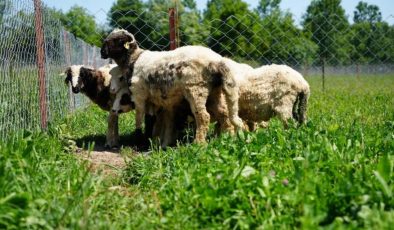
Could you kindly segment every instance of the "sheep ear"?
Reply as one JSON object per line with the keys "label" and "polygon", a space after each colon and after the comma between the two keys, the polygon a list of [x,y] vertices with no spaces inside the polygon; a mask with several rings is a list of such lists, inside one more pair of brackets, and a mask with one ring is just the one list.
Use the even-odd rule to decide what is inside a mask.
{"label": "sheep ear", "polygon": [[132,44],[132,42],[126,42],[124,45],[124,46],[128,51],[130,48],[130,44]]}
{"label": "sheep ear", "polygon": [[66,73],[64,72],[63,72],[58,75],[62,77],[66,75]]}
{"label": "sheep ear", "polygon": [[125,43],[124,46],[126,49],[130,49],[130,46],[135,43],[136,43],[135,37],[131,34],[130,35],[131,41]]}

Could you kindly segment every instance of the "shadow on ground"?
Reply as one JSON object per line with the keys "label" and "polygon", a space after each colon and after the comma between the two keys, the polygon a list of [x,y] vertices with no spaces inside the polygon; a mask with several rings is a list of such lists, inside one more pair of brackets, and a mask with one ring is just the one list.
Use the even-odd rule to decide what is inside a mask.
{"label": "shadow on ground", "polygon": [[90,149],[93,144],[94,146],[92,150],[94,151],[101,152],[109,152],[118,153],[121,146],[122,147],[129,147],[137,151],[146,151],[150,148],[150,143],[148,139],[145,139],[141,141],[137,139],[136,134],[134,133],[128,134],[120,135],[120,141],[119,144],[121,145],[116,148],[106,148],[105,145],[106,137],[104,134],[88,135],[75,139],[77,146],[85,150],[89,150]]}

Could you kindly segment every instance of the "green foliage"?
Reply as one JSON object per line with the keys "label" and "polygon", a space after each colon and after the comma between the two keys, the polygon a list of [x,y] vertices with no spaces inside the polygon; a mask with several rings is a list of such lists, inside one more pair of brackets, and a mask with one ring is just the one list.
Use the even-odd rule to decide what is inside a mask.
{"label": "green foliage", "polygon": [[160,214],[157,218],[158,228],[176,228],[180,226],[187,228],[234,228],[238,229],[273,228],[283,229],[293,227],[315,229],[320,227],[337,228],[388,228],[393,223],[394,212],[393,185],[394,173],[393,93],[390,86],[393,82],[393,77],[368,77],[357,79],[348,76],[328,78],[328,86],[325,92],[320,91],[318,78],[311,78],[312,94],[309,107],[309,121],[306,126],[285,130],[277,120],[273,121],[269,128],[255,133],[240,133],[236,138],[225,135],[212,141],[206,146],[188,145],[169,150],[153,152],[151,156],[138,156],[131,161],[125,175],[126,179],[144,192],[156,190],[160,206]]}
{"label": "green foliage", "polygon": [[357,6],[354,15],[354,23],[351,27],[351,32],[350,43],[354,46],[351,55],[352,60],[358,63],[391,63],[394,59],[393,55],[394,47],[394,41],[393,37],[394,33],[394,26],[390,26],[387,22],[382,22],[381,17],[381,13],[379,9],[376,5],[369,5],[366,3],[361,1]]}
{"label": "green foliage", "polygon": [[376,5],[369,5],[368,3],[361,1],[360,1],[356,7],[356,9],[354,12],[354,17],[353,19],[355,23],[366,22],[372,23],[381,22],[382,20],[382,16],[379,7]]}
{"label": "green foliage", "polygon": [[123,28],[133,33],[142,48],[154,50],[168,50],[170,45],[169,34],[168,8],[176,7],[178,20],[177,29],[178,46],[191,45],[206,45],[222,55],[231,57],[239,61],[256,64],[281,63],[297,66],[306,65],[336,65],[392,63],[394,42],[393,35],[394,27],[382,21],[380,9],[375,5],[370,5],[364,2],[359,2],[354,13],[354,23],[350,24],[344,10],[340,4],[341,0],[314,0],[308,7],[300,26],[295,24],[292,13],[283,11],[280,7],[280,0],[260,0],[256,9],[249,9],[247,3],[243,0],[208,0],[206,10],[201,14],[197,9],[195,0],[151,0],[147,1],[137,0],[116,0],[108,13],[109,28],[94,24],[94,17],[86,13],[84,9],[76,6],[65,14],[54,10],[53,15],[60,18],[68,30],[89,43],[100,46],[100,40],[114,28]]}
{"label": "green foliage", "polygon": [[[94,106],[78,112],[50,130],[47,134],[26,134],[13,136],[9,141],[0,143],[0,228],[14,229],[31,228],[166,229],[212,229],[217,228],[254,229],[282,229],[291,228],[314,229],[319,228],[390,229],[394,219],[394,113],[393,76],[366,76],[358,78],[346,76],[327,78],[325,92],[321,91],[319,78],[313,77],[307,79],[311,85],[312,93],[308,109],[308,121],[306,125],[287,129],[277,120],[273,120],[268,128],[251,133],[245,132],[232,136],[226,134],[212,140],[205,146],[191,144],[165,150],[155,149],[149,154],[133,155],[121,178],[91,173],[87,164],[70,153],[69,138],[80,139],[105,134],[107,113]],[[133,113],[121,115],[120,131],[122,136],[131,132],[134,120]],[[128,154],[133,151],[127,147],[120,152]]]}
{"label": "green foliage", "polygon": [[36,58],[35,28],[34,14],[29,12],[21,11],[14,12],[12,14],[6,10],[4,11],[2,16],[3,18],[0,25],[0,30],[4,33],[2,37],[3,38],[0,44],[0,54],[4,57],[5,55],[4,62],[10,63],[14,66],[14,63],[35,64]]}
{"label": "green foliage", "polygon": [[147,39],[146,35],[151,33],[152,28],[146,25],[147,21],[150,19],[147,14],[145,6],[142,1],[138,0],[117,0],[112,6],[108,14],[109,21],[111,28],[122,28],[127,30],[134,34],[135,37],[141,46],[145,48],[149,48],[153,46],[151,40]]}
{"label": "green foliage", "polygon": [[258,19],[258,15],[248,10],[247,4],[241,0],[212,0],[207,3],[207,9],[204,13],[204,17],[205,23],[210,30],[209,34],[210,34],[207,45],[215,51],[225,56],[235,56],[245,58],[250,56],[256,48],[252,41],[260,40],[255,36],[259,36],[253,31],[259,31],[259,24],[255,23]]}
{"label": "green foliage", "polygon": [[66,29],[77,37],[78,37],[90,44],[96,45],[97,46],[101,46],[101,38],[102,32],[96,24],[95,20],[93,15],[88,14],[86,9],[82,7],[78,6],[73,6],[70,10],[61,17],[61,20]]}
{"label": "green foliage", "polygon": [[204,40],[209,36],[209,30],[204,23],[200,23],[203,19],[200,13],[197,9],[195,0],[183,0],[182,4],[178,5],[179,25],[179,32],[180,36],[179,37],[181,45],[202,45]]}
{"label": "green foliage", "polygon": [[270,15],[275,12],[280,11],[279,7],[281,0],[260,0],[256,10],[257,10],[259,14],[262,17],[266,17],[264,16]]}
{"label": "green foliage", "polygon": [[306,14],[303,17],[303,22],[304,30],[312,34],[311,39],[319,46],[318,53],[319,57],[318,61],[322,64],[324,62],[332,64],[345,64],[349,62],[348,54],[351,48],[351,47],[345,32],[349,29],[349,24],[345,15],[345,10],[340,6],[341,0],[315,0],[308,6]]}
{"label": "green foliage", "polygon": [[263,55],[259,57],[265,59],[260,63],[284,63],[292,65],[307,64],[312,63],[314,57],[315,58],[318,46],[307,37],[304,32],[299,29],[294,25],[294,21],[290,13],[283,13],[278,9],[273,13],[261,18],[261,30],[258,34],[259,38],[264,41],[265,46],[261,50]]}
{"label": "green foliage", "polygon": [[392,63],[394,59],[394,38],[393,40],[394,32],[394,26],[390,26],[388,23],[384,22],[368,23],[370,22],[361,22],[351,25],[351,32],[350,41],[353,46],[353,49],[351,55],[352,60],[358,63]]}

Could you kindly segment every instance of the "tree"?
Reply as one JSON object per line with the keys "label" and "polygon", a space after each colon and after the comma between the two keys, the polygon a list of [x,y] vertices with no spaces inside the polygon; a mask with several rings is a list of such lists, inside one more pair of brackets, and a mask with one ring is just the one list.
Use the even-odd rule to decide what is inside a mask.
{"label": "tree", "polygon": [[354,23],[352,26],[352,31],[351,44],[354,46],[351,54],[354,62],[363,64],[364,63],[382,63],[393,62],[394,45],[394,41],[393,37],[394,27],[385,22],[382,21],[381,13],[378,6],[374,5],[370,5],[364,2],[360,1],[356,7],[354,14]]}
{"label": "tree", "polygon": [[183,0],[182,3],[183,7],[181,9],[178,7],[179,20],[180,28],[180,41],[181,45],[194,45],[203,44],[206,37],[208,37],[209,32],[202,22],[202,18],[199,11],[197,10],[197,6],[195,0]]}
{"label": "tree", "polygon": [[326,62],[330,64],[346,64],[350,61],[349,54],[351,47],[348,41],[347,32],[349,28],[349,24],[345,15],[345,11],[340,4],[341,0],[315,0],[308,6],[306,14],[303,17],[303,21],[304,31],[311,34],[311,38],[318,46],[319,64],[323,64]]}
{"label": "tree", "polygon": [[356,7],[356,9],[354,12],[354,17],[353,19],[355,23],[366,22],[373,23],[382,21],[382,15],[378,6],[376,5],[369,5],[368,3],[361,1],[360,1]]}
{"label": "tree", "polygon": [[259,20],[257,13],[249,11],[247,4],[241,0],[210,0],[207,4],[207,8],[204,13],[204,22],[207,27],[210,30],[207,45],[215,51],[223,55],[233,57],[240,59],[252,59],[257,57],[255,42],[260,40],[255,32],[256,31],[260,30],[260,25],[255,22]]}
{"label": "tree", "polygon": [[125,29],[133,34],[139,43],[140,46],[144,48],[151,48],[153,45],[152,41],[147,37],[152,31],[152,25],[148,23],[150,19],[147,14],[146,7],[141,0],[117,0],[112,6],[108,14],[108,18],[110,26],[112,27],[111,30],[114,28],[121,28]]}
{"label": "tree", "polygon": [[282,12],[279,6],[281,0],[261,0],[256,10],[260,16],[261,30],[256,32],[265,45],[263,49],[261,49],[262,54],[259,61],[266,64],[269,63],[281,63],[293,65],[309,65],[313,58],[318,47],[309,38],[305,36],[301,29],[298,29],[295,25],[291,13],[287,12]]}
{"label": "tree", "polygon": [[352,25],[352,31],[350,41],[353,47],[351,55],[353,61],[359,64],[370,63],[394,63],[394,26],[390,26],[387,22],[379,22],[371,23],[366,21],[364,22],[359,22]]}
{"label": "tree", "polygon": [[67,31],[71,32],[75,36],[80,38],[86,42],[93,45],[101,46],[102,35],[96,24],[95,20],[93,15],[88,14],[86,9],[82,7],[78,6],[73,6],[70,10],[61,17],[62,24],[63,24]]}
{"label": "tree", "polygon": [[266,17],[264,16],[270,15],[276,11],[278,11],[280,10],[279,7],[281,0],[260,0],[258,5],[257,7],[257,11],[261,17]]}

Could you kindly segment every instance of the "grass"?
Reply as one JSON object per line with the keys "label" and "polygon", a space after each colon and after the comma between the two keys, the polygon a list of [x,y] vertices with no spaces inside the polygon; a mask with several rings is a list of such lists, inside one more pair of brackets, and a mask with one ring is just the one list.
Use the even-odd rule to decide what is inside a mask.
{"label": "grass", "polygon": [[[60,124],[53,125],[48,133],[27,133],[16,135],[7,142],[0,144],[0,228],[18,229],[23,228],[132,229],[216,229],[274,229],[293,228],[314,229],[318,228],[341,229],[390,229],[394,222],[394,76],[366,76],[358,78],[347,76],[327,78],[326,91],[322,93],[320,78],[308,78],[312,89],[308,113],[308,124],[299,128],[292,127],[286,130],[278,120],[273,120],[268,128],[253,133],[245,132],[234,136],[224,135],[213,139],[205,146],[187,144],[165,150],[156,149],[149,155],[135,154],[131,147],[122,148],[121,153],[133,157],[119,177],[109,177],[99,173],[91,173],[88,164],[71,154],[70,137],[80,145],[89,146],[93,140],[102,143],[105,137],[106,114],[93,107],[69,117]],[[128,142],[134,124],[132,115],[122,115],[120,127],[124,143]]]}

